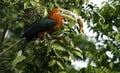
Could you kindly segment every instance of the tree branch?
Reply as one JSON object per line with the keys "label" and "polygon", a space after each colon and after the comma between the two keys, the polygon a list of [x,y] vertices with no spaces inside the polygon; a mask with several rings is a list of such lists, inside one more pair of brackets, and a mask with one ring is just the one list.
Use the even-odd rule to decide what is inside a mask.
{"label": "tree branch", "polygon": [[9,58],[0,58],[0,60],[7,60],[11,58]]}
{"label": "tree branch", "polygon": [[0,53],[0,57],[1,56],[8,51],[18,44],[18,43],[22,41],[24,39],[21,39],[19,40],[15,43],[9,47],[5,49],[5,50]]}

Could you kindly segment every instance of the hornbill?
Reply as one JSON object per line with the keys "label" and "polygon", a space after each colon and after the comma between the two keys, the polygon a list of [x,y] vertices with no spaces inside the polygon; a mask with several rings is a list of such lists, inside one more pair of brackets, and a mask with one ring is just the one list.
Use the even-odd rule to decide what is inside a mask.
{"label": "hornbill", "polygon": [[73,12],[60,8],[56,8],[52,10],[48,16],[48,18],[43,19],[39,19],[34,22],[23,34],[21,37],[21,38],[25,38],[25,40],[23,44],[20,48],[20,54],[22,54],[22,50],[23,52],[28,42],[32,40],[33,38],[38,37],[39,34],[42,34],[46,32],[49,33],[51,33],[58,30],[62,25],[63,27],[63,21],[64,17],[66,17],[70,18],[74,20],[76,20],[76,17],[75,17]]}

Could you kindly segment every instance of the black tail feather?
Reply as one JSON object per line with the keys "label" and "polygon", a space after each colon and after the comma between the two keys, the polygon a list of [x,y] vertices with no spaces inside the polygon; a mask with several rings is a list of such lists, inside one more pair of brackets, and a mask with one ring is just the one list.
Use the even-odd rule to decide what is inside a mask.
{"label": "black tail feather", "polygon": [[23,44],[21,45],[20,49],[23,53],[25,49],[27,44],[29,41],[28,39],[25,39]]}

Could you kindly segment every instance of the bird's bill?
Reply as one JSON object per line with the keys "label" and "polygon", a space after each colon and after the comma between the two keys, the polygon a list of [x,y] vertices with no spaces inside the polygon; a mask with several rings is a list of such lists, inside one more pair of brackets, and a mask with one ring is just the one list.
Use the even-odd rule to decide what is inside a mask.
{"label": "bird's bill", "polygon": [[65,17],[69,18],[73,20],[77,20],[75,19],[77,18],[75,13],[67,10],[63,10],[63,12],[62,16]]}

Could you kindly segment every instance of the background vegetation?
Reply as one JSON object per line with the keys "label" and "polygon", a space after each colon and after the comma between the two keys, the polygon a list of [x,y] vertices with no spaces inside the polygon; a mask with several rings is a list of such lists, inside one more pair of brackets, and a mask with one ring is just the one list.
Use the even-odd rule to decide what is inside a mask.
{"label": "background vegetation", "polygon": [[[93,3],[89,3],[88,4],[89,0],[0,0],[0,73],[113,73],[120,72],[120,19],[120,0],[109,0],[109,2],[103,2],[101,8],[98,8],[97,5],[91,4]],[[83,34],[78,32],[78,27],[73,24],[77,23],[69,19],[65,19],[68,25],[63,26],[60,30],[52,34],[58,37],[60,37],[60,39],[55,38],[49,34],[45,35],[43,39],[38,38],[31,41],[27,46],[24,55],[17,57],[17,55],[19,48],[23,42],[19,37],[24,31],[24,30],[30,26],[32,22],[39,18],[45,18],[53,8],[57,8],[55,7],[60,7],[71,11],[75,10],[77,14],[81,16],[83,20],[87,23],[89,29],[93,31],[96,34],[95,37],[89,37],[85,35],[86,33]],[[88,59],[88,63],[87,67],[76,70],[71,64],[71,59],[74,60],[83,60]],[[111,55],[106,54],[109,52]],[[94,42],[90,39],[94,39]]]}

